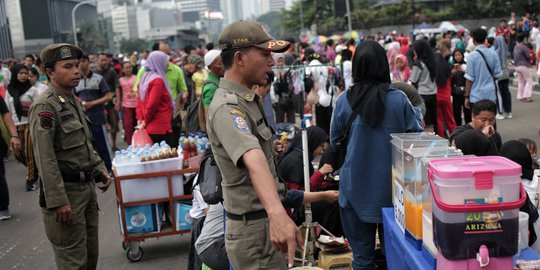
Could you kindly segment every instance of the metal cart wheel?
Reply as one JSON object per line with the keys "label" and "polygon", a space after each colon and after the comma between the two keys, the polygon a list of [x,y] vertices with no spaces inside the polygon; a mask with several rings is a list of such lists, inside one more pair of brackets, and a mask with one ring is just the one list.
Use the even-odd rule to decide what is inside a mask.
{"label": "metal cart wheel", "polygon": [[[129,246],[126,251],[126,256],[129,261],[133,262],[137,262],[141,260],[143,256],[143,251],[141,247],[139,245],[138,249],[134,249],[130,246]],[[136,252],[133,251],[136,250]]]}
{"label": "metal cart wheel", "polygon": [[126,252],[126,256],[128,260],[132,262],[136,262],[140,261],[143,256],[143,251],[141,247],[140,246],[140,242],[138,241],[129,241],[131,242],[126,242],[127,247]]}

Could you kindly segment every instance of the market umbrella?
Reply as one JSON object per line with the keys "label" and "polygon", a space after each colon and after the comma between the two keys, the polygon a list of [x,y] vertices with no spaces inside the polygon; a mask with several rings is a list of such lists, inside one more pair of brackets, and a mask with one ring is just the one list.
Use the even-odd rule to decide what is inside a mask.
{"label": "market umbrella", "polygon": [[339,41],[343,38],[342,37],[341,35],[334,34],[333,36],[332,34],[329,38],[335,41]]}
{"label": "market umbrella", "polygon": [[360,37],[359,33],[356,31],[350,31],[348,32],[347,32],[342,36],[346,39],[351,39],[351,38],[355,39],[359,39]]}
{"label": "market umbrella", "polygon": [[308,43],[314,44],[321,43],[325,43],[328,39],[327,37],[322,35],[317,35],[319,36],[314,36],[309,38],[309,42]]}

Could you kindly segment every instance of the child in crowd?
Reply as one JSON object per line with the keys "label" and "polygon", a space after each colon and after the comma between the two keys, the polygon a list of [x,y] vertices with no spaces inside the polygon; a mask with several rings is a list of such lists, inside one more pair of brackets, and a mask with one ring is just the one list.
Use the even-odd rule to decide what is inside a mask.
{"label": "child in crowd", "polygon": [[406,56],[402,54],[398,54],[395,58],[394,67],[391,72],[391,80],[394,82],[408,82],[410,76],[412,72],[410,68],[409,69],[408,61]]}
{"label": "child in crowd", "polygon": [[527,148],[531,155],[533,163],[533,169],[540,169],[540,166],[537,154],[537,147],[536,142],[530,139],[526,138],[522,138],[518,140],[523,143]]}

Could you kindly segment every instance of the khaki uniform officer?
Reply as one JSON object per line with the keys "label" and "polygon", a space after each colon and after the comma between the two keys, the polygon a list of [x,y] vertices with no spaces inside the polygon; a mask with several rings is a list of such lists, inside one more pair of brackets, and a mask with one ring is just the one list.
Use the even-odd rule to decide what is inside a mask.
{"label": "khaki uniform officer", "polygon": [[68,44],[52,44],[43,49],[41,56],[47,76],[51,79],[48,90],[38,97],[31,108],[29,117],[30,135],[34,143],[33,148],[40,177],[40,202],[46,234],[53,247],[58,269],[96,269],[98,257],[98,209],[94,181],[103,183],[97,187],[105,191],[111,182],[104,164],[93,149],[91,131],[81,103],[74,97],[73,90],[78,84],[80,79],[79,60],[82,55],[81,48]]}
{"label": "khaki uniform officer", "polygon": [[260,98],[251,89],[253,85],[266,85],[268,76],[274,63],[270,52],[284,52],[289,46],[289,42],[273,40],[259,23],[251,21],[238,21],[225,28],[220,36],[221,54],[225,72],[208,110],[207,130],[213,152],[223,177],[222,183],[224,203],[227,214],[225,240],[228,256],[235,269],[287,269],[287,263],[283,253],[288,252],[290,266],[294,259],[295,240],[299,239],[298,230],[293,222],[287,215],[281,201],[286,194],[285,185],[278,180],[272,146],[272,133],[265,119]]}

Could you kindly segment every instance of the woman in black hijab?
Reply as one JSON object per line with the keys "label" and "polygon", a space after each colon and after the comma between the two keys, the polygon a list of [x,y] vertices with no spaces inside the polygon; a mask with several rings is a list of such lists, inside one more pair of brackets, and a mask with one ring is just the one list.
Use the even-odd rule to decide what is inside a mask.
{"label": "woman in black hijab", "polygon": [[[23,104],[22,106],[20,97],[26,93],[32,86],[32,85],[28,79],[28,74],[29,70],[25,65],[19,64],[13,68],[11,79],[7,89],[8,92],[13,99],[13,103],[15,112],[11,112],[16,114],[19,120],[23,117],[27,117],[29,112],[23,112]],[[24,108],[26,111],[30,108]]]}
{"label": "woman in black hijab", "polygon": [[530,198],[536,194],[538,187],[538,179],[534,179],[534,173],[532,159],[530,153],[525,144],[516,140],[510,140],[503,144],[500,153],[500,155],[509,159],[519,164],[522,168],[521,179],[527,193],[527,201],[520,209],[520,211],[525,212],[529,215],[529,247],[538,239],[534,228],[534,223],[538,220],[539,216],[538,211]]}
{"label": "woman in black hijab", "polygon": [[[304,189],[303,158],[302,137],[300,131],[294,138],[287,153],[282,157],[278,165],[278,171],[280,176],[287,181],[288,189]],[[321,185],[322,179],[327,172],[327,168],[321,167],[319,171],[315,172],[311,162],[315,157],[323,154],[328,144],[328,136],[321,127],[313,126],[307,128],[308,144],[308,152],[310,164],[310,175],[313,176],[309,179],[316,177],[311,183],[311,191],[316,191]]]}
{"label": "woman in black hijab", "polygon": [[353,80],[354,84],[351,91],[347,91],[347,98],[352,108],[359,106],[363,108],[359,113],[363,120],[371,127],[376,127],[380,122],[384,115],[384,103],[390,82],[391,82],[388,61],[382,62],[379,60],[386,59],[386,54],[384,50],[377,42],[367,41],[358,45],[363,49],[354,53],[353,64]]}
{"label": "woman in black hijab", "polygon": [[38,89],[32,85],[28,77],[28,68],[21,64],[14,66],[9,86],[8,84],[5,100],[10,112],[12,116],[12,119],[17,129],[21,142],[22,146],[19,151],[13,152],[16,159],[27,167],[26,190],[31,191],[35,190],[38,175],[34,160],[32,145],[30,138],[28,126],[28,113],[33,101],[38,97]]}
{"label": "woman in black hijab", "polygon": [[[327,174],[332,173],[333,169],[330,164],[322,164],[316,172],[311,163],[315,157],[323,154],[328,145],[328,136],[321,127],[312,126],[307,129],[309,162],[310,186],[311,191],[319,191],[328,190],[328,182],[324,182],[324,178]],[[302,137],[300,132],[294,138],[287,153],[283,156],[278,165],[278,172],[281,178],[287,182],[287,188],[290,190],[304,190],[303,150],[302,149]],[[317,222],[336,236],[343,236],[343,231],[340,220],[339,211],[339,206],[337,202],[318,201],[312,203],[313,220]],[[297,224],[301,224],[305,220],[303,207],[295,209],[293,215]]]}
{"label": "woman in black hijab", "polygon": [[[382,232],[382,208],[392,206],[392,150],[389,142],[391,133],[417,132],[422,131],[420,111],[416,112],[404,93],[390,86],[390,72],[386,54],[383,47],[373,41],[364,41],[356,48],[352,63],[354,85],[339,97],[336,104],[332,120],[330,137],[333,147],[342,142],[348,133],[345,160],[339,174],[339,201],[341,222],[346,236],[353,249],[353,269],[374,269],[375,236],[377,231]],[[346,124],[352,119],[354,119],[349,129]],[[380,237],[383,244],[385,240]]]}

